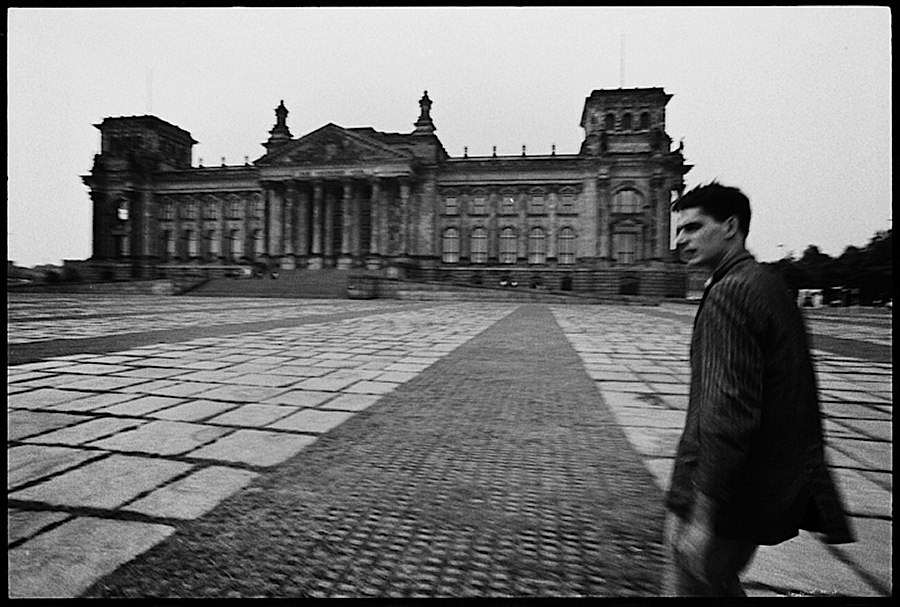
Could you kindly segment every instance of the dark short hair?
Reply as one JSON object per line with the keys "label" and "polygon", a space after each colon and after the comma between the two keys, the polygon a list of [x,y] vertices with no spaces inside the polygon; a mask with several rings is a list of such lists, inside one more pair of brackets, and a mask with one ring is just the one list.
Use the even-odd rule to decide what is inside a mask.
{"label": "dark short hair", "polygon": [[721,223],[733,215],[737,217],[739,228],[746,237],[750,228],[751,211],[748,197],[737,188],[722,185],[714,181],[707,184],[695,187],[674,202],[671,207],[674,212],[697,207]]}

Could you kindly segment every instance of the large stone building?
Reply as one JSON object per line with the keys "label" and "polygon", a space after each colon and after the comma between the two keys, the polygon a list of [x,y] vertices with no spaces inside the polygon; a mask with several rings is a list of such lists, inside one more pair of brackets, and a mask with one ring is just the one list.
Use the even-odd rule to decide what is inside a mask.
{"label": "large stone building", "polygon": [[577,154],[534,154],[450,157],[438,139],[427,92],[419,101],[420,113],[411,133],[390,133],[328,124],[297,139],[291,135],[283,102],[279,105],[262,157],[242,165],[198,166],[193,163],[191,133],[153,116],[109,117],[98,125],[103,143],[90,175],[83,177],[93,200],[93,256],[85,266],[108,277],[151,278],[197,267],[222,271],[237,264],[265,263],[287,269],[333,268],[359,270],[408,279],[489,285],[504,281],[530,287],[608,294],[684,295],[686,274],[670,250],[670,203],[683,189],[683,176],[690,168],[665,131],[665,107],[671,96],[659,88],[595,90],[586,98],[581,120],[585,138]]}

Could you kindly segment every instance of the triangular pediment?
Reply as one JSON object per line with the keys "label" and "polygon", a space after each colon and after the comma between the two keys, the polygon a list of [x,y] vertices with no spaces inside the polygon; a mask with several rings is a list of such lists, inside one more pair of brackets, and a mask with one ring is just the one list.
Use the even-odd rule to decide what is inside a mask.
{"label": "triangular pediment", "polygon": [[296,140],[285,143],[258,160],[256,164],[278,165],[319,166],[355,164],[369,162],[398,161],[410,161],[411,155],[408,151],[390,146],[363,134],[330,123]]}

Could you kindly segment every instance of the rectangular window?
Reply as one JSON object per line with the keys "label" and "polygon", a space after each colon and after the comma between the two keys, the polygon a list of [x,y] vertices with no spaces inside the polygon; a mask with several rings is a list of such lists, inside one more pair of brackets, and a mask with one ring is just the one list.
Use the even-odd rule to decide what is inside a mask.
{"label": "rectangular window", "polygon": [[456,197],[446,197],[444,205],[444,213],[448,215],[457,215],[459,211],[458,206],[458,201]]}
{"label": "rectangular window", "polygon": [[487,206],[486,199],[482,196],[477,196],[472,200],[471,209],[471,215],[485,215],[487,212]]}
{"label": "rectangular window", "polygon": [[516,214],[517,210],[516,205],[516,201],[514,196],[510,194],[504,194],[501,199],[501,205],[500,212],[507,215]]}
{"label": "rectangular window", "polygon": [[560,213],[575,213],[575,197],[570,194],[563,194],[560,199],[559,209]]}
{"label": "rectangular window", "polygon": [[531,197],[529,208],[529,212],[532,214],[541,214],[545,213],[545,206],[544,197],[541,195],[535,195]]}

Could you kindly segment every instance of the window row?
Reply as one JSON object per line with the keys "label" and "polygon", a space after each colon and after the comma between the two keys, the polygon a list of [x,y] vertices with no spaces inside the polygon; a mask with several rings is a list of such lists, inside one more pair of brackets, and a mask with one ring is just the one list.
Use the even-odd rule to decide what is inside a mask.
{"label": "window row", "polygon": [[[195,220],[201,217],[197,216],[202,212],[202,219],[213,220],[220,220],[223,207],[220,203],[211,201],[199,203],[195,201],[190,201],[177,206],[178,218],[188,220]],[[245,200],[234,199],[227,202],[224,208],[228,218],[239,219],[243,217],[245,212]],[[176,212],[176,205],[172,202],[167,201],[159,204],[159,220],[174,220]],[[256,199],[250,203],[251,218],[260,219],[264,216],[265,207],[262,199]],[[124,200],[121,204],[128,205]]]}
{"label": "window row", "polygon": [[[639,130],[649,130],[651,125],[651,116],[648,110],[640,113],[637,117],[631,112],[625,112],[617,119],[616,113],[608,112],[603,118],[603,127],[605,131],[611,131],[618,130],[622,131]],[[598,124],[600,120],[598,116],[594,115],[591,119],[594,124]]]}
{"label": "window row", "polygon": [[[525,199],[512,193],[504,193],[499,196],[495,207],[498,214],[505,215],[517,215],[521,207],[520,203],[526,204],[526,209],[529,214],[543,214],[548,212],[550,200],[548,195],[543,192],[537,192],[532,194]],[[474,194],[476,195],[464,197],[451,194],[444,197],[443,214],[448,215],[458,215],[464,211],[469,215],[488,215],[491,210],[491,197],[485,194]],[[577,194],[565,192],[557,197],[558,204],[557,213],[575,213],[577,209]]]}
{"label": "window row", "polygon": [[[194,258],[204,257],[213,260],[223,256],[237,260],[244,255],[244,236],[240,230],[236,229],[226,230],[224,243],[218,230],[197,231],[188,229],[181,232],[181,238],[183,245],[183,252],[187,257]],[[163,245],[164,259],[171,259],[179,256],[178,240],[174,231],[166,230],[161,233],[161,238]],[[264,254],[265,246],[262,230],[258,229],[249,234],[252,242],[250,250],[254,258]]]}
{"label": "window row", "polygon": [[[513,264],[517,261],[519,250],[519,236],[516,228],[506,227],[499,231],[498,256],[500,264]],[[543,228],[533,228],[527,234],[527,257],[530,264],[546,264],[547,254],[547,234]],[[574,264],[576,255],[576,233],[571,227],[565,227],[560,230],[557,236],[557,252],[556,256],[558,264]],[[470,232],[468,244],[469,258],[470,263],[486,263],[488,258],[488,232],[486,228],[476,227]],[[460,262],[461,237],[459,228],[446,228],[442,236],[442,259],[444,263],[456,263]]]}

